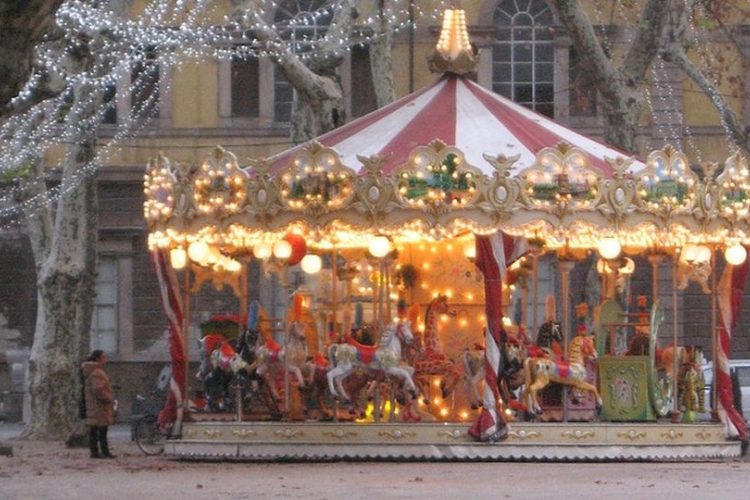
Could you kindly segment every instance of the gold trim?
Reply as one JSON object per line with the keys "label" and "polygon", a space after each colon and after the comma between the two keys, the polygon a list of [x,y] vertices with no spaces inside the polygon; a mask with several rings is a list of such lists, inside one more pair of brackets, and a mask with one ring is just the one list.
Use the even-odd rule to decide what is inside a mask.
{"label": "gold trim", "polygon": [[509,431],[509,437],[513,437],[522,441],[528,439],[541,438],[541,433],[534,431],[528,431],[524,429],[518,431]]}
{"label": "gold trim", "polygon": [[287,429],[282,429],[274,431],[274,435],[277,436],[289,439],[300,438],[305,436],[304,432],[300,430],[290,429],[292,428],[285,428]]}
{"label": "gold trim", "polygon": [[684,433],[673,428],[672,428],[667,431],[661,434],[662,437],[671,440],[680,439],[684,437]]}
{"label": "gold trim", "polygon": [[629,431],[623,432],[617,434],[617,437],[622,438],[626,438],[632,441],[638,440],[647,436],[646,432],[635,430],[637,429],[630,429]]}
{"label": "gold trim", "polygon": [[203,433],[205,437],[209,438],[210,439],[214,439],[222,436],[222,432],[220,429],[214,428],[208,428],[210,429],[205,429]]}
{"label": "gold trim", "polygon": [[438,436],[443,436],[451,438],[455,440],[457,440],[462,439],[465,435],[466,437],[467,433],[458,429],[454,429],[450,431],[447,430],[445,431],[438,432]]}
{"label": "gold trim", "polygon": [[354,437],[358,436],[358,433],[346,430],[342,428],[340,428],[333,431],[327,431],[323,432],[323,435],[326,436],[339,439],[343,439],[349,437]]}
{"label": "gold trim", "polygon": [[234,429],[232,433],[233,435],[238,437],[242,439],[244,439],[257,436],[257,432],[253,430],[249,429],[241,428],[243,429]]}
{"label": "gold trim", "polygon": [[403,431],[398,429],[391,431],[382,431],[378,433],[378,437],[389,437],[393,439],[400,439],[411,438],[416,437],[416,433],[409,431]]}
{"label": "gold trim", "polygon": [[594,438],[596,435],[596,433],[591,431],[585,431],[580,429],[576,429],[572,431],[564,431],[561,436],[578,440],[589,438]]}

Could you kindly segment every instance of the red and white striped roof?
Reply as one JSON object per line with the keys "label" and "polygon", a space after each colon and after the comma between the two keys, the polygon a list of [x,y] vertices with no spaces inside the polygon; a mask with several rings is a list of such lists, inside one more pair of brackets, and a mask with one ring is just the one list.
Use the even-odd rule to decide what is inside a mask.
{"label": "red and white striped roof", "polygon": [[[335,149],[345,165],[355,169],[360,165],[355,156],[392,155],[383,168],[385,174],[408,161],[410,152],[416,147],[429,144],[437,138],[449,146],[455,146],[463,152],[468,163],[490,175],[493,170],[482,155],[510,157],[520,155],[512,171],[517,172],[534,164],[536,154],[545,147],[552,147],[563,141],[588,153],[592,165],[609,175],[612,170],[604,159],[630,156],[567,128],[550,119],[486,89],[471,80],[456,75],[445,75],[434,83],[397,101],[315,139],[323,145]],[[291,157],[305,145],[300,145],[272,157],[273,173],[287,165]],[[630,170],[639,170],[645,166],[636,160]]]}

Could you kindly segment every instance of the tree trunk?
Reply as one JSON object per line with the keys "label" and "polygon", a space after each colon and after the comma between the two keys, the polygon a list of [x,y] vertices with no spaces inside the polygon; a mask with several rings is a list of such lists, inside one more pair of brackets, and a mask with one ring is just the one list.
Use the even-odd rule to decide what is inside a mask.
{"label": "tree trunk", "polygon": [[384,11],[384,0],[379,0],[378,14],[374,30],[376,34],[370,45],[369,56],[374,90],[376,98],[377,107],[380,108],[394,101],[395,97],[392,62],[393,42],[393,31],[387,16]]}
{"label": "tree trunk", "polygon": [[[59,198],[56,209],[53,238],[45,238],[45,233],[31,231],[32,241],[36,236],[40,241],[34,241],[38,256],[46,255],[41,265],[37,264],[38,309],[34,340],[30,357],[25,407],[28,412],[24,419],[27,425],[23,435],[36,439],[64,439],[73,428],[77,417],[77,399],[80,387],[78,373],[79,364],[89,345],[91,321],[94,304],[97,254],[97,194],[96,179],[92,172],[85,173],[84,167],[90,167],[95,157],[95,144],[98,122],[94,118],[101,101],[101,92],[89,83],[81,83],[74,91],[73,105],[65,119],[66,135],[72,139],[63,164]],[[82,72],[90,67],[92,54],[84,50],[78,52]],[[42,247],[49,244],[46,252]]]}
{"label": "tree trunk", "polygon": [[579,0],[552,0],[553,5],[562,23],[569,33],[582,60],[588,61],[585,67],[589,77],[596,86],[602,99],[602,107],[605,118],[604,135],[605,142],[633,154],[637,153],[636,142],[640,118],[643,112],[645,103],[644,86],[646,82],[645,76],[659,50],[662,33],[668,19],[671,0],[646,0],[642,12],[640,21],[636,26],[635,37],[624,56],[620,67],[616,67],[604,50],[582,5]]}

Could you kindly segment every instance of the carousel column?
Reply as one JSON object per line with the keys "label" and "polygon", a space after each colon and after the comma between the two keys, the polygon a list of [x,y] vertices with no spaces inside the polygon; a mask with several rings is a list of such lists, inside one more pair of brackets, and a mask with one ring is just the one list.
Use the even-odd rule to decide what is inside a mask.
{"label": "carousel column", "polygon": [[191,296],[190,289],[190,264],[184,267],[184,305],[183,328],[183,342],[185,354],[185,392],[182,403],[185,414],[189,410],[190,378],[189,374],[190,352],[190,300]]}
{"label": "carousel column", "polygon": [[712,366],[714,367],[710,393],[711,421],[715,423],[720,421],[718,410],[717,382],[718,354],[720,348],[719,341],[719,334],[717,326],[717,316],[718,286],[716,274],[716,249],[714,246],[712,254],[713,261],[712,266],[711,306],[711,330]]}
{"label": "carousel column", "polygon": [[[569,312],[570,308],[569,289],[569,278],[570,272],[573,268],[575,263],[572,260],[564,259],[560,261],[561,275],[562,301],[562,326],[563,342],[566,352],[570,341],[570,317]],[[568,388],[566,384],[563,387],[563,422],[568,422]]]}
{"label": "carousel column", "polygon": [[[677,312],[678,303],[677,294],[677,278],[679,262],[677,258],[673,258],[672,279],[672,301],[673,333],[672,345],[676,347],[678,344],[678,335]],[[680,411],[678,393],[678,380],[679,356],[674,355],[673,364],[673,375],[672,379],[673,395],[673,407],[671,421],[674,423],[680,423]]]}

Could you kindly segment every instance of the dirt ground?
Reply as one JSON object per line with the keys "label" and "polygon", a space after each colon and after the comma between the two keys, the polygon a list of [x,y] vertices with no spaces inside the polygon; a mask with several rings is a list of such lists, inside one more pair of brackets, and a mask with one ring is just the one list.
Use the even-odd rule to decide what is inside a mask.
{"label": "dirt ground", "polygon": [[660,463],[447,463],[421,462],[391,463],[356,462],[352,463],[187,462],[143,455],[131,441],[127,427],[113,429],[110,441],[117,458],[110,460],[91,460],[84,448],[66,448],[62,442],[37,442],[19,441],[12,438],[13,431],[0,422],[0,443],[12,448],[13,456],[0,456],[0,500],[48,499],[55,500],[98,498],[107,500],[192,499],[260,499],[273,498],[321,500],[326,499],[409,499],[416,498],[447,499],[451,498],[494,499],[502,498],[557,499],[605,498],[609,500],[657,498],[661,500],[702,498],[745,499],[750,488],[750,460],[734,459],[704,462]]}

